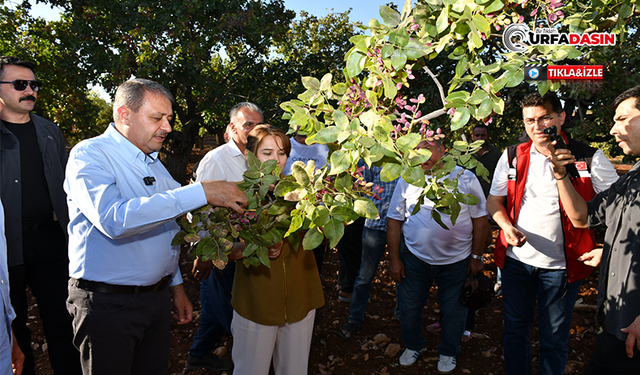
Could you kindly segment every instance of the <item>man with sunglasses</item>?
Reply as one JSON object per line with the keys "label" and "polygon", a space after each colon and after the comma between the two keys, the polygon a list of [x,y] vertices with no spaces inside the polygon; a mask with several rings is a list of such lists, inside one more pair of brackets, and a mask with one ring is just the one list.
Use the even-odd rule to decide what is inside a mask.
{"label": "man with sunglasses", "polygon": [[567,116],[558,97],[551,92],[541,96],[537,93],[526,96],[523,101],[522,108],[525,131],[531,140],[507,148],[498,162],[487,202],[488,211],[501,228],[494,255],[496,265],[502,269],[503,308],[505,327],[503,342],[506,371],[508,375],[532,375],[532,361],[530,335],[537,301],[539,341],[539,374],[563,375],[566,364],[572,313],[582,279],[590,275],[592,269],[577,259],[597,246],[592,231],[573,227],[560,204],[548,146],[552,139],[544,130],[554,126],[576,158],[579,177],[572,178],[572,182],[585,198],[589,199],[599,192],[607,189],[618,178],[615,170],[602,152],[569,138],[561,130]]}
{"label": "man with sunglasses", "polygon": [[12,325],[17,342],[25,355],[24,374],[34,374],[35,365],[31,345],[31,332],[27,326],[29,309],[26,292],[27,285],[36,299],[45,334],[51,366],[56,374],[81,374],[79,351],[73,346],[72,319],[66,309],[68,272],[67,237],[66,227],[69,221],[65,195],[63,188],[64,172],[68,157],[63,134],[57,125],[32,113],[42,84],[34,75],[35,64],[15,57],[1,56],[0,61],[0,97],[5,104],[0,116],[0,185],[2,202],[5,208],[7,249],[12,303],[17,315]]}

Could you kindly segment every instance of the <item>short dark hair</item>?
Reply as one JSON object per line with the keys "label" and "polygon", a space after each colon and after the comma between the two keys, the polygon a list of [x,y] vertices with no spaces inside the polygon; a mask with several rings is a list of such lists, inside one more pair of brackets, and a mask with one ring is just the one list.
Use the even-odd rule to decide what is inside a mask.
{"label": "short dark hair", "polygon": [[173,105],[175,101],[172,94],[165,87],[158,83],[147,79],[131,79],[119,86],[116,92],[113,105],[113,113],[114,121],[119,120],[118,108],[124,106],[136,113],[139,111],[144,102],[144,95],[147,91],[155,94],[164,95]]}
{"label": "short dark hair", "polygon": [[478,124],[473,127],[472,132],[479,128],[481,129],[485,129],[487,132],[488,135],[489,133],[489,129],[487,125],[483,124]]}
{"label": "short dark hair", "polygon": [[635,105],[638,110],[640,110],[640,85],[639,85],[625,91],[616,97],[614,101],[612,106],[615,111],[619,105],[624,101],[630,98],[635,98],[636,100]]}
{"label": "short dark hair", "polygon": [[563,107],[561,102],[557,96],[554,92],[549,91],[543,96],[536,92],[529,94],[523,99],[522,104],[522,108],[533,107],[542,107],[546,103],[551,104],[553,111],[557,113],[563,112]]}
{"label": "short dark hair", "polygon": [[30,69],[31,71],[35,71],[37,65],[30,61],[11,56],[0,56],[0,80],[2,80],[4,71],[4,66],[9,65],[19,66]]}

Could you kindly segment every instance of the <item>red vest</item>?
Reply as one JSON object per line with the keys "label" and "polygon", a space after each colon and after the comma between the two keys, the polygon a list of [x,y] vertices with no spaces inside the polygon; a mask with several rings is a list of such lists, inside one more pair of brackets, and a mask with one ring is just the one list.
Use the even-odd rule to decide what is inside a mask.
{"label": "red vest", "polygon": [[[560,209],[564,238],[565,259],[569,282],[581,280],[589,276],[593,268],[585,265],[576,259],[581,255],[596,248],[596,241],[592,230],[573,227],[561,203]],[[511,223],[515,223],[519,215],[529,167],[530,151],[532,140],[527,143],[519,144],[516,148],[516,179],[508,181],[508,190],[506,200],[507,213]],[[591,200],[595,195],[590,176],[572,179],[572,183],[577,192],[587,201]],[[503,231],[501,229],[496,243],[494,257],[495,264],[502,269],[508,244]],[[594,155],[578,155],[589,149],[596,150],[586,146],[574,148],[575,142],[568,142],[568,146],[578,161]]]}

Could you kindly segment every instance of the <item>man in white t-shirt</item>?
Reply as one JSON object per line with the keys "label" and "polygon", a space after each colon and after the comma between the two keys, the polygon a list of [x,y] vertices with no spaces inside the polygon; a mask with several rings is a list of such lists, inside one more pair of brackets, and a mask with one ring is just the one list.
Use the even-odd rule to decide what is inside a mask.
{"label": "man in white t-shirt", "polygon": [[288,158],[284,169],[283,174],[287,175],[291,175],[291,166],[296,161],[301,161],[307,164],[309,160],[314,160],[316,169],[324,166],[327,162],[329,150],[327,146],[323,144],[317,144],[306,145],[306,135],[295,134],[291,139],[291,150],[289,158]]}
{"label": "man in white t-shirt", "polygon": [[[485,200],[482,188],[476,176],[468,170],[462,172],[459,166],[446,177],[452,179],[460,174],[458,186],[461,193],[474,195],[481,201],[475,205],[461,204],[461,210],[454,226],[451,222],[449,215],[441,214],[442,221],[449,229],[442,228],[432,217],[434,203],[427,199],[416,215],[411,214],[423,189],[409,184],[401,178],[398,182],[389,206],[387,226],[387,241],[389,252],[391,277],[398,283],[398,296],[400,312],[401,336],[406,348],[399,361],[401,366],[408,366],[414,363],[427,344],[422,334],[422,312],[427,300],[433,280],[438,284],[438,299],[442,313],[442,340],[438,348],[440,356],[437,367],[440,373],[451,373],[456,366],[455,356],[461,351],[459,346],[465,326],[467,311],[460,298],[468,271],[479,272],[483,267],[483,255],[488,228]],[[433,156],[421,166],[426,173],[441,166],[440,160],[445,150],[439,141],[422,141],[417,148],[428,148]]]}
{"label": "man in white t-shirt", "polygon": [[539,342],[539,374],[563,375],[566,365],[572,313],[582,279],[589,275],[593,269],[578,260],[579,256],[595,248],[596,244],[592,231],[573,227],[560,204],[557,187],[547,146],[552,140],[543,130],[555,125],[558,133],[576,157],[576,178],[572,178],[572,183],[585,199],[589,200],[598,192],[606,189],[619,178],[613,167],[601,151],[568,138],[561,130],[566,116],[560,101],[554,93],[548,93],[543,97],[536,92],[525,97],[522,103],[524,126],[531,141],[508,147],[498,161],[486,207],[501,230],[497,240],[494,258],[496,265],[502,269],[502,287],[505,328],[503,340],[506,374],[511,375],[531,375],[532,369],[530,335],[537,303]]}
{"label": "man in white t-shirt", "polygon": [[[225,371],[232,367],[231,361],[223,358],[219,358],[211,352],[217,344],[224,331],[229,332],[232,318],[231,295],[235,271],[235,263],[231,262],[222,270],[212,270],[212,261],[204,261],[198,258],[194,261],[193,272],[195,278],[201,280],[201,301],[202,309],[199,326],[190,349],[185,368],[191,372],[203,368],[215,371]],[[254,127],[263,122],[263,114],[259,107],[252,103],[242,102],[235,105],[230,112],[230,123],[227,129],[231,136],[228,142],[207,153],[200,162],[196,172],[196,182],[214,179],[235,182],[243,181],[243,174],[248,168],[244,152],[246,148],[247,136]]]}

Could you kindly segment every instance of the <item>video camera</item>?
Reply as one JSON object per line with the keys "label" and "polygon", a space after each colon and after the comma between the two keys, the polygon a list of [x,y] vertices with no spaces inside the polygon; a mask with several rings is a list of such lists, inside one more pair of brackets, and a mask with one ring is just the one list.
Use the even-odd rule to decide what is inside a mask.
{"label": "video camera", "polygon": [[[556,145],[554,147],[557,149],[566,149],[567,147],[562,136],[557,134],[557,128],[554,124],[553,126],[547,128],[543,130],[544,134],[549,135],[551,140],[551,142],[556,141]],[[574,163],[565,166],[567,171],[571,178],[579,178],[579,173]]]}

